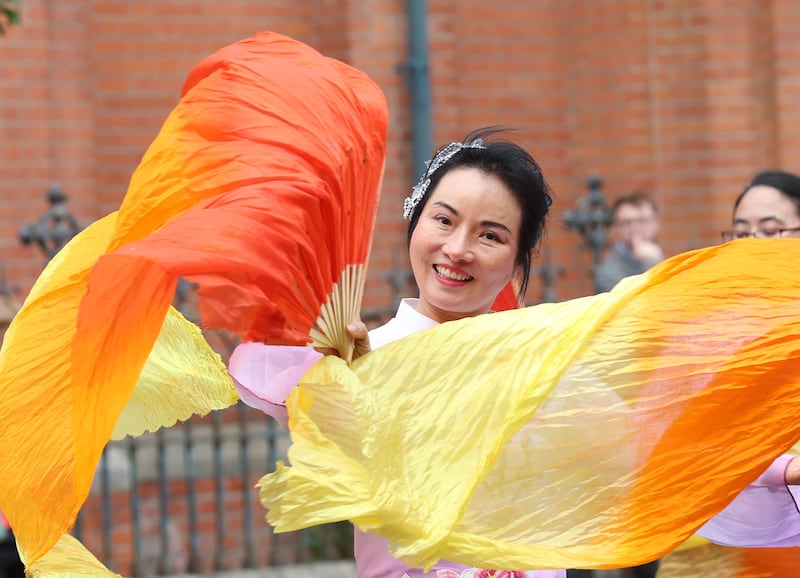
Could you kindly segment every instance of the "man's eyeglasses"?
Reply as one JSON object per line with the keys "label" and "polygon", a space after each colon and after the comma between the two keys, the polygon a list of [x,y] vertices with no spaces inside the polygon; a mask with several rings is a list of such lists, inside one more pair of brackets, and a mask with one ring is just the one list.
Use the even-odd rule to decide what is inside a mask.
{"label": "man's eyeglasses", "polygon": [[800,232],[800,227],[794,228],[776,228],[758,229],[754,231],[740,230],[726,230],[721,233],[723,241],[726,242],[737,239],[750,238],[780,238],[788,236],[792,233]]}

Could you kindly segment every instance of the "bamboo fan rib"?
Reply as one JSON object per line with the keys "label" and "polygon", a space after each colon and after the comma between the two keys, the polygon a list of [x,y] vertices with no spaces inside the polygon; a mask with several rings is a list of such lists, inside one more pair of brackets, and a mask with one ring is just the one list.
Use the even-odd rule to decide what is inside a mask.
{"label": "bamboo fan rib", "polygon": [[352,361],[354,346],[354,341],[347,331],[347,324],[359,320],[360,306],[363,297],[364,265],[346,265],[340,281],[335,284],[327,302],[322,306],[320,316],[317,320],[315,327],[311,329],[312,345],[317,348],[334,349],[348,362]]}

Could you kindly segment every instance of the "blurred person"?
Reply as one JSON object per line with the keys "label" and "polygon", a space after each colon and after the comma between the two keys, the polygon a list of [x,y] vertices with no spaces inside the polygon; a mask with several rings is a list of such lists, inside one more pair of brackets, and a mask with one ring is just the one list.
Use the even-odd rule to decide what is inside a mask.
{"label": "blurred person", "polygon": [[749,237],[770,238],[800,237],[800,177],[784,171],[764,171],[756,175],[735,201],[732,219],[732,228],[722,232],[723,242]]}
{"label": "blurred person", "polygon": [[610,291],[622,278],[642,273],[664,259],[664,253],[656,241],[660,228],[657,205],[649,195],[639,192],[618,198],[612,205],[611,237],[613,244],[609,253],[593,270],[595,289],[597,293]]}
{"label": "blurred person", "polygon": [[[619,281],[626,277],[642,273],[664,259],[664,253],[656,241],[660,228],[657,205],[649,195],[641,192],[636,192],[619,198],[612,205],[611,233],[613,244],[609,253],[593,270],[595,289],[597,293],[610,291]],[[644,565],[612,571],[601,571],[573,569],[568,571],[567,578],[609,578],[618,576],[622,578],[655,578],[660,563],[657,560]]]}
{"label": "blurred person", "polygon": [[[754,547],[780,547],[798,545],[791,538],[800,535],[800,487],[800,460],[788,453],[775,460],[767,471],[741,493],[719,514],[697,532],[717,544]],[[731,229],[722,232],[723,242],[747,238],[775,239],[782,238],[800,238],[800,176],[784,171],[764,171],[755,175],[735,201]]]}

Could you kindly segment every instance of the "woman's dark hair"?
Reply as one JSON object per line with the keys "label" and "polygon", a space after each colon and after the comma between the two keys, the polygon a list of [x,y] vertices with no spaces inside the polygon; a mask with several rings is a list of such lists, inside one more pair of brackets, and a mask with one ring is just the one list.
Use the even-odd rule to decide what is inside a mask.
{"label": "woman's dark hair", "polygon": [[407,240],[409,244],[422,210],[443,176],[455,168],[474,168],[500,179],[518,201],[522,209],[519,243],[515,263],[522,273],[518,297],[521,302],[526,293],[531,264],[531,252],[536,249],[544,231],[549,207],[552,202],[551,192],[537,163],[528,152],[515,143],[505,140],[490,138],[509,129],[498,127],[486,127],[469,133],[462,142],[466,144],[477,139],[484,140],[481,147],[463,147],[442,164],[434,168],[434,173],[421,176],[420,182],[430,180],[423,197],[414,208],[409,221]]}
{"label": "woman's dark hair", "polygon": [[734,214],[745,194],[751,189],[757,186],[764,186],[771,187],[778,190],[790,200],[794,205],[799,216],[800,214],[800,176],[784,171],[773,170],[758,172],[739,195],[736,200],[733,208]]}

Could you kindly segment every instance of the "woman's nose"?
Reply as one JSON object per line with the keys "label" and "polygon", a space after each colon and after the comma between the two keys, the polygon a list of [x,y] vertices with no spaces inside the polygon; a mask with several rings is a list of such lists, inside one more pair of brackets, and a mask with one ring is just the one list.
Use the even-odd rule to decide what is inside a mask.
{"label": "woman's nose", "polygon": [[448,257],[454,261],[468,261],[472,259],[474,255],[471,241],[467,237],[466,235],[452,235],[443,246],[443,251]]}

